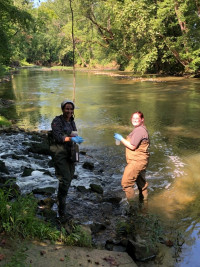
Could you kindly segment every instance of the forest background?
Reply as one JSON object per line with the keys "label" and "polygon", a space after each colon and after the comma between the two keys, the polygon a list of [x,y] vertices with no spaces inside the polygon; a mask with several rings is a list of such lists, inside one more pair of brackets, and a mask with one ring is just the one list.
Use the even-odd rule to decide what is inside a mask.
{"label": "forest background", "polygon": [[[75,62],[76,66],[92,68],[117,68],[121,70],[132,71],[137,74],[154,73],[171,75],[188,73],[195,74],[200,71],[200,0],[71,0],[74,20],[75,52]],[[70,0],[48,0],[37,5],[34,0],[0,0],[0,66],[1,70],[13,65],[22,65],[28,63],[45,66],[53,66],[57,65],[72,66],[73,60],[72,29],[72,15],[70,7]]]}

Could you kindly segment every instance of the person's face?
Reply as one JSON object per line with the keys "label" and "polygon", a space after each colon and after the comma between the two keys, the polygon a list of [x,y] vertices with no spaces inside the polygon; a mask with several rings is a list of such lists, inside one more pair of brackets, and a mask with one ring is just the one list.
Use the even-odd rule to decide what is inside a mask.
{"label": "person's face", "polygon": [[68,103],[64,106],[63,113],[63,114],[65,118],[70,119],[74,113],[74,109],[72,104]]}
{"label": "person's face", "polygon": [[141,119],[139,115],[140,114],[135,113],[134,115],[133,113],[132,119],[132,123],[134,127],[137,127],[143,124],[144,120],[144,118]]}

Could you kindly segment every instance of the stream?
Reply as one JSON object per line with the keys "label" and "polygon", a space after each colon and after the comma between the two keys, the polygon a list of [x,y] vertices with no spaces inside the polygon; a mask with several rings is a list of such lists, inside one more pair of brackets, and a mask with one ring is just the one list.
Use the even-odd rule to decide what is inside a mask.
{"label": "stream", "polygon": [[[143,80],[136,79],[131,73],[127,73],[128,78],[124,79],[121,72],[115,72],[115,76],[92,72],[80,71],[76,73],[76,100],[75,119],[79,134],[86,140],[79,148],[87,153],[87,159],[94,161],[94,171],[86,170],[81,166],[85,159],[82,155],[81,161],[76,168],[76,174],[78,178],[73,180],[69,193],[69,199],[73,197],[73,188],[79,186],[89,187],[91,183],[99,184],[105,188],[105,194],[110,193],[122,196],[120,182],[125,165],[124,147],[115,145],[113,135],[116,131],[125,137],[132,129],[130,121],[131,114],[136,110],[140,110],[144,113],[146,125],[151,138],[150,155],[150,161],[147,173],[149,189],[148,211],[157,214],[169,228],[173,227],[183,235],[185,241],[176,264],[179,267],[188,266],[199,267],[198,252],[200,248],[199,233],[200,227],[199,214],[200,206],[200,127],[199,113],[200,91],[200,79],[179,78],[171,77],[162,78],[150,76]],[[0,98],[14,100],[10,106],[2,105],[0,110],[2,115],[13,121],[21,128],[29,130],[49,131],[51,122],[55,116],[61,114],[60,104],[64,98],[72,99],[73,91],[73,73],[69,71],[44,71],[36,69],[23,69],[14,75],[10,82],[0,84]],[[31,135],[20,133],[14,134],[1,134],[0,143],[0,157],[9,169],[11,175],[16,178],[19,186],[23,193],[31,192],[33,189],[51,186],[57,188],[57,181],[54,174],[54,169],[47,164],[51,158],[47,155],[42,155],[37,158],[31,154],[27,154],[27,144],[31,141]],[[25,179],[22,175],[25,167],[34,169],[31,175]],[[91,204],[86,198],[85,209]]]}

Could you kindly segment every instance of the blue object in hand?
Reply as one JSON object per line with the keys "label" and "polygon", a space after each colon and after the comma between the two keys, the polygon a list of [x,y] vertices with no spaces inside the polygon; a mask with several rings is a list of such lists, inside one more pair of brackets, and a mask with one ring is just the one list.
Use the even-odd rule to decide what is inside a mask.
{"label": "blue object in hand", "polygon": [[122,135],[121,135],[117,133],[115,133],[114,136],[114,138],[120,141],[123,139]]}
{"label": "blue object in hand", "polygon": [[71,140],[76,143],[80,144],[85,141],[84,140],[82,137],[78,136],[74,137],[72,137]]}

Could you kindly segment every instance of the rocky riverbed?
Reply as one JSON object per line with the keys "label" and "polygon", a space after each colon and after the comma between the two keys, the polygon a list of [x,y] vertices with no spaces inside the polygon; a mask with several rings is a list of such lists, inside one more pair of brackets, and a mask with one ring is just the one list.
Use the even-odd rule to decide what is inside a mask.
{"label": "rocky riverbed", "polygon": [[[95,248],[104,249],[111,251],[126,252],[135,260],[140,264],[149,264],[149,261],[160,262],[165,261],[165,255],[171,255],[171,262],[175,261],[172,256],[174,250],[169,251],[169,247],[173,247],[173,241],[169,240],[163,233],[159,232],[157,227],[158,221],[149,215],[144,204],[136,203],[134,209],[130,210],[121,188],[119,175],[115,174],[114,170],[109,167],[109,161],[104,162],[103,153],[99,153],[93,148],[85,148],[83,152],[80,146],[80,160],[77,164],[76,168],[76,172],[67,197],[67,209],[73,216],[75,222],[84,226],[92,237],[93,244]],[[58,184],[56,179],[48,145],[47,135],[47,131],[35,132],[30,132],[12,126],[11,128],[1,128],[0,133],[0,144],[1,148],[0,157],[0,187],[11,186],[18,190],[22,194],[26,194],[33,193],[38,200],[38,216],[56,225],[57,219],[57,210],[56,197]],[[9,183],[10,180],[14,180],[14,184]],[[164,253],[163,245],[167,249]]]}

